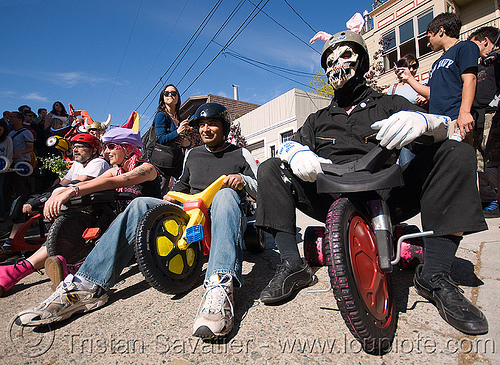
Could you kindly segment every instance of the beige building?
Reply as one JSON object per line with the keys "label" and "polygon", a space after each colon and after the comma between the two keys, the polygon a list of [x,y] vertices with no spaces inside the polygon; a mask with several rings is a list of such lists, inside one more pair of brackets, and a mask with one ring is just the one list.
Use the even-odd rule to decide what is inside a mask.
{"label": "beige building", "polygon": [[417,77],[420,81],[428,79],[430,70],[433,62],[440,57],[441,52],[432,53],[427,46],[426,29],[429,22],[437,15],[444,12],[455,12],[459,14],[463,24],[460,39],[465,39],[473,31],[483,26],[500,26],[499,17],[500,17],[499,0],[389,0],[385,1],[378,0],[374,1],[374,9],[370,13],[370,26],[366,28],[363,37],[367,44],[371,57],[383,46],[382,62],[385,70],[378,82],[379,86],[394,84],[397,79],[392,69],[396,61],[406,54],[410,53],[418,57],[420,65]]}
{"label": "beige building", "polygon": [[290,139],[292,135],[305,121],[310,114],[329,105],[331,100],[324,97],[297,89],[293,89],[254,110],[244,115],[237,120],[240,124],[242,133],[247,142],[247,147],[251,152],[255,159],[261,162],[266,159],[275,156],[282,143]]}

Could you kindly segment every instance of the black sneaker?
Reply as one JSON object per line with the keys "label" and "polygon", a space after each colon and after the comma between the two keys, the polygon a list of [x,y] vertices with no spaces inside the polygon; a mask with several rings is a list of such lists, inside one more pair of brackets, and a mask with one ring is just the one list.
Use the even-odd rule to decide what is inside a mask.
{"label": "black sneaker", "polygon": [[473,335],[481,335],[488,333],[488,323],[486,318],[482,312],[463,295],[463,291],[451,278],[448,274],[443,273],[435,274],[426,279],[421,277],[423,265],[419,265],[416,270],[414,278],[414,285],[418,294],[427,299],[436,306],[441,316],[445,321],[458,330],[466,334]]}
{"label": "black sneaker", "polygon": [[310,285],[316,279],[310,268],[306,263],[297,267],[298,268],[293,269],[287,260],[283,260],[278,266],[275,274],[273,278],[260,294],[260,299],[263,303],[268,304],[276,303],[284,300],[292,296],[293,292]]}

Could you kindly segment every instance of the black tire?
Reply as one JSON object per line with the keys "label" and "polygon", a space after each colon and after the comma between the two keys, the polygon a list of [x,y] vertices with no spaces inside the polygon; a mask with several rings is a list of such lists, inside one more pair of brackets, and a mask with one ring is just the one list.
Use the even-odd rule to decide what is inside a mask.
{"label": "black tire", "polygon": [[[325,237],[325,249],[328,271],[337,304],[347,326],[355,338],[359,341],[366,352],[379,355],[386,353],[390,350],[396,330],[397,318],[392,292],[392,286],[390,274],[381,271],[378,262],[378,251],[376,247],[375,236],[362,210],[356,208],[351,201],[346,198],[340,198],[331,205],[327,218]],[[374,270],[366,270],[367,267]]]}
{"label": "black tire", "polygon": [[[138,265],[147,282],[154,288],[161,292],[168,294],[181,294],[192,288],[200,277],[203,263],[203,255],[200,242],[191,243],[186,250],[179,249],[177,245],[189,220],[189,216],[179,207],[171,205],[159,205],[146,212],[138,223],[136,238],[135,254]],[[162,239],[164,246],[158,247],[158,239]],[[164,227],[168,223],[172,228],[170,232]],[[159,254],[159,249],[169,250],[163,254]],[[164,245],[171,245],[171,249]]]}
{"label": "black tire", "polygon": [[256,228],[253,222],[252,223],[248,223],[244,234],[245,248],[251,253],[256,253],[254,254],[260,253],[264,251],[266,247],[266,234],[263,230]]}
{"label": "black tire", "polygon": [[87,228],[99,227],[103,233],[107,227],[100,227],[97,218],[87,212],[76,210],[69,210],[56,218],[49,231],[46,243],[47,252],[49,256],[62,255],[68,264],[75,264],[83,260],[90,252],[94,246],[94,239],[90,242],[86,241],[82,236],[84,232]]}
{"label": "black tire", "polygon": [[310,266],[320,267],[326,264],[325,256],[324,243],[325,228],[322,226],[310,226],[306,228],[303,241],[304,255],[307,262]]}

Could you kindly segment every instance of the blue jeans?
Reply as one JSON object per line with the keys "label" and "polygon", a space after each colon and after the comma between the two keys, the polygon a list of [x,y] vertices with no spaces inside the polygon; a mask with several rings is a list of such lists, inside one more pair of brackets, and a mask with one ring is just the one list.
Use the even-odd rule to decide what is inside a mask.
{"label": "blue jeans", "polygon": [[[81,277],[108,290],[116,283],[118,277],[134,255],[135,236],[138,223],[141,217],[150,209],[158,205],[171,203],[155,198],[141,197],[133,200],[122,214],[116,218],[100,239],[98,243],[90,253],[76,274]],[[241,269],[242,254],[241,243],[244,224],[244,216],[241,211],[239,205],[240,200],[236,192],[231,189],[222,189],[215,196],[210,209],[211,219],[212,242],[206,274],[206,278],[215,273],[229,273],[241,283]]]}

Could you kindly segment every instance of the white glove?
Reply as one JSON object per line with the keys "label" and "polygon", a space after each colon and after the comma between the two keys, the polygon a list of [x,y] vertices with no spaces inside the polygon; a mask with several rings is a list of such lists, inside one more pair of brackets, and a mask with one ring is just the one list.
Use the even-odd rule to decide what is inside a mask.
{"label": "white glove", "polygon": [[305,146],[293,141],[286,141],[279,150],[279,156],[281,160],[289,164],[293,173],[303,181],[312,182],[316,181],[318,173],[323,173],[320,163],[332,163],[331,160],[321,158],[311,151],[308,146]]}
{"label": "white glove", "polygon": [[400,149],[414,140],[424,134],[429,135],[434,137],[435,142],[441,141],[446,139],[448,126],[451,120],[449,117],[440,115],[422,113],[415,111],[400,111],[385,119],[376,122],[371,125],[372,128],[379,131],[376,136],[382,146],[388,149]]}

